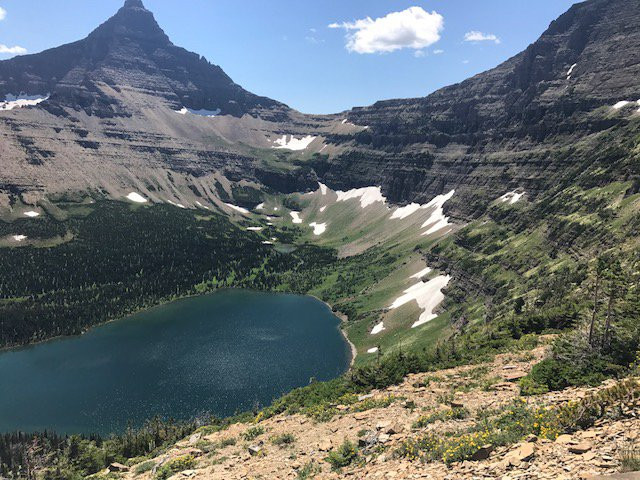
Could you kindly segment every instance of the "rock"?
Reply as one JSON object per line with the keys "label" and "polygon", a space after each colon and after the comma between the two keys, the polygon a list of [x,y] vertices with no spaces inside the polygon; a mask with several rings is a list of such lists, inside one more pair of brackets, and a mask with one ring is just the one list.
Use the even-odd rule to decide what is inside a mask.
{"label": "rock", "polygon": [[607,476],[592,476],[589,480],[640,480],[640,472],[632,472],[630,473],[618,474]]}
{"label": "rock", "polygon": [[575,445],[570,445],[568,449],[571,453],[578,454],[583,454],[588,452],[593,448],[593,444],[589,442],[585,441],[583,441]]}
{"label": "rock", "polygon": [[318,444],[318,450],[322,452],[330,451],[333,445],[331,440],[327,438],[321,440]]}
{"label": "rock", "polygon": [[202,436],[202,434],[201,433],[198,433],[191,435],[188,442],[190,445],[194,445],[199,441],[201,440]]}
{"label": "rock", "polygon": [[109,465],[108,470],[111,472],[116,472],[120,473],[129,472],[131,468],[127,466],[120,463],[114,462]]}
{"label": "rock", "polygon": [[483,446],[479,448],[477,452],[472,455],[471,460],[476,461],[486,460],[489,457],[493,450],[493,446],[489,444]]}
{"label": "rock", "polygon": [[372,394],[364,394],[366,395],[362,395],[358,396],[358,401],[362,401],[364,400],[373,398],[374,395]]}
{"label": "rock", "polygon": [[536,435],[530,434],[532,435],[527,436],[526,441],[530,443],[535,443],[538,441],[538,437]]}
{"label": "rock", "polygon": [[521,371],[522,370],[517,370],[515,371],[511,371],[503,375],[503,379],[507,381],[508,382],[515,382],[527,376],[527,372]]}
{"label": "rock", "polygon": [[263,447],[258,445],[248,446],[248,451],[251,456],[257,456],[262,454],[263,452]]}
{"label": "rock", "polygon": [[557,436],[556,443],[561,444],[565,444],[565,445],[570,443],[574,440],[573,439],[571,435],[564,434],[564,435]]}
{"label": "rock", "polygon": [[512,466],[514,464],[513,460],[517,460],[519,462],[526,462],[530,460],[535,456],[536,448],[535,444],[527,442],[522,444],[515,450],[510,453],[508,457],[511,461]]}
{"label": "rock", "polygon": [[378,437],[378,442],[381,443],[387,443],[390,439],[390,435],[389,435],[385,433],[381,433]]}

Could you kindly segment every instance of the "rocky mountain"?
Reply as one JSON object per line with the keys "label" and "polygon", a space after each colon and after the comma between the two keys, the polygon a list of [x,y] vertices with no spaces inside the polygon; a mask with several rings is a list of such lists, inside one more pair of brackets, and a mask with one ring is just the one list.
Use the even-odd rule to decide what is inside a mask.
{"label": "rocky mountain", "polygon": [[[327,183],[334,186],[381,185],[389,198],[401,202],[428,200],[443,191],[458,189],[457,210],[463,216],[485,209],[486,204],[508,191],[520,188],[534,196],[549,187],[579,164],[579,171],[606,159],[597,155],[580,158],[580,145],[589,151],[601,141],[604,132],[622,129],[624,138],[632,137],[638,130],[640,86],[640,4],[637,0],[591,0],[575,5],[553,23],[534,44],[496,68],[422,98],[385,101],[349,112],[349,121],[370,127],[355,138],[342,137],[334,141],[348,144],[347,152],[319,163],[316,168]],[[637,166],[633,172],[623,169],[612,175],[619,180],[638,173]]]}
{"label": "rocky mountain", "polygon": [[[191,206],[198,197],[216,205],[220,197],[216,182],[229,191],[232,182],[289,192],[314,188],[318,178],[335,189],[380,185],[385,196],[395,203],[424,202],[454,189],[458,193],[446,208],[456,218],[467,219],[485,211],[488,204],[509,191],[525,192],[533,198],[566,178],[574,182],[580,173],[600,164],[608,173],[602,182],[627,179],[638,174],[636,165],[618,161],[617,148],[637,134],[640,91],[640,2],[636,0],[590,0],[577,4],[553,23],[537,42],[496,68],[423,98],[385,101],[339,115],[319,116],[303,115],[274,100],[253,95],[234,83],[223,71],[200,56],[173,45],[140,0],[127,0],[119,12],[83,40],[39,53],[0,62],[0,122],[0,151],[3,159],[0,204],[6,206],[18,194],[28,204],[73,190],[119,198],[133,188],[155,201],[178,201]],[[616,131],[610,150],[602,151],[604,137]],[[22,101],[29,108],[12,108]]]}

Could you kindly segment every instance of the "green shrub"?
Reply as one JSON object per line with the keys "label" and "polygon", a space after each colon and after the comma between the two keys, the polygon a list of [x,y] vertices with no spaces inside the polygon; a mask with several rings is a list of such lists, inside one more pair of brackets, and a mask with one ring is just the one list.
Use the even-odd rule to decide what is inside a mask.
{"label": "green shrub", "polygon": [[357,460],[359,455],[356,445],[345,438],[345,441],[336,449],[330,452],[326,460],[332,467],[333,471],[349,466]]}
{"label": "green shrub", "polygon": [[621,469],[622,473],[640,471],[640,445],[629,444],[624,446],[620,451],[619,455],[619,460],[621,465]]}
{"label": "green shrub", "polygon": [[295,436],[289,433],[283,433],[285,434],[278,435],[271,438],[271,442],[275,445],[279,446],[290,445],[294,443],[295,441]]}
{"label": "green shrub", "polygon": [[530,396],[543,394],[549,391],[548,385],[542,385],[538,383],[529,376],[528,376],[520,380],[519,384],[520,388],[520,394],[523,396]]}
{"label": "green shrub", "polygon": [[303,466],[298,472],[297,480],[310,480],[314,478],[317,474],[321,472],[321,467],[312,461]]}
{"label": "green shrub", "polygon": [[146,472],[151,470],[155,467],[156,463],[155,461],[151,460],[150,460],[139,464],[134,467],[133,471],[135,475],[140,475]]}
{"label": "green shrub", "polygon": [[254,426],[256,427],[252,427],[243,434],[242,435],[243,438],[247,441],[251,441],[262,435],[265,432],[264,427],[260,426]]}
{"label": "green shrub", "polygon": [[463,408],[454,408],[450,409],[444,410],[427,415],[422,416],[413,424],[413,428],[423,428],[437,421],[441,421],[458,420],[463,419],[468,417],[469,413],[467,409]]}
{"label": "green shrub", "polygon": [[156,473],[156,480],[165,480],[177,473],[187,470],[193,469],[196,465],[196,461],[192,455],[185,455],[183,456],[177,457],[167,462],[159,468]]}

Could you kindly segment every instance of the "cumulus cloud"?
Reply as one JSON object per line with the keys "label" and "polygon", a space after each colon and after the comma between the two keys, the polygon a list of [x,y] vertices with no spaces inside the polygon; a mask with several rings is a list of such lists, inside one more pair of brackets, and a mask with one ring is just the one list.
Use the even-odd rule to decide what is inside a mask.
{"label": "cumulus cloud", "polygon": [[465,34],[464,40],[467,42],[484,42],[488,41],[493,42],[497,44],[501,44],[501,39],[494,34],[489,34],[478,31],[470,31]]}
{"label": "cumulus cloud", "polygon": [[444,27],[444,18],[435,11],[429,13],[420,7],[411,7],[403,11],[391,13],[383,17],[373,19],[369,17],[352,22],[334,23],[330,24],[328,28],[339,29],[344,29],[348,31],[346,48],[351,52],[363,54],[386,53],[408,48],[418,50],[425,48],[439,41]]}
{"label": "cumulus cloud", "polygon": [[5,19],[7,14],[6,10],[1,7],[0,8],[0,21]]}
{"label": "cumulus cloud", "polygon": [[10,47],[3,44],[0,44],[0,54],[8,54],[19,55],[27,53],[26,49],[20,46],[14,46]]}
{"label": "cumulus cloud", "polygon": [[433,54],[438,55],[445,53],[443,52],[445,51],[441,49],[437,49],[433,51]]}

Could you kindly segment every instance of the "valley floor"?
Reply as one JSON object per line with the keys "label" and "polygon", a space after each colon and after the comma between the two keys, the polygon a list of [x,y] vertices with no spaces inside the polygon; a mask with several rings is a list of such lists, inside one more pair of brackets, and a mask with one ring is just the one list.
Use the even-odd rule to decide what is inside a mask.
{"label": "valley floor", "polygon": [[[109,474],[113,477],[141,480],[157,478],[228,480],[253,479],[442,479],[582,479],[619,472],[621,468],[621,453],[630,445],[636,445],[640,437],[640,406],[635,395],[633,405],[623,406],[624,414],[614,417],[603,416],[591,425],[570,434],[532,434],[518,443],[483,450],[482,439],[476,447],[478,460],[446,463],[441,461],[423,462],[419,451],[401,457],[398,452],[407,450],[413,441],[433,433],[442,438],[446,432],[469,432],[490,417],[505,412],[514,414],[513,423],[525,421],[517,414],[519,402],[526,407],[548,409],[575,402],[612,387],[615,381],[609,381],[597,388],[574,388],[532,397],[520,397],[517,380],[545,355],[546,347],[539,347],[530,352],[498,355],[492,363],[408,376],[402,384],[358,398],[353,404],[335,405],[335,413],[329,421],[318,421],[302,415],[280,415],[255,424],[235,424],[222,431],[208,434],[206,427],[157,458],[128,467],[121,466],[123,472]],[[333,471],[327,458],[337,462],[350,455],[343,445],[346,440],[352,441],[351,457],[339,471]]]}

